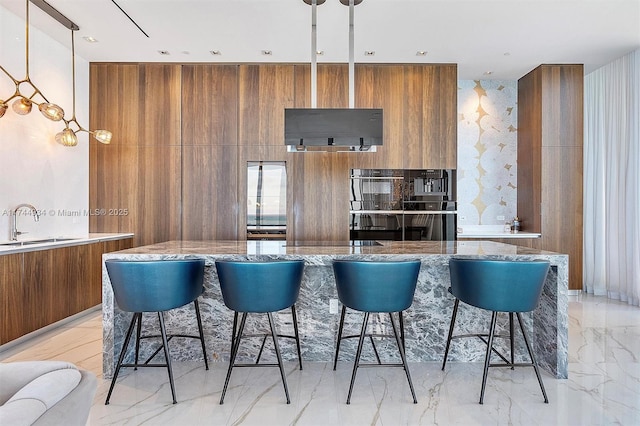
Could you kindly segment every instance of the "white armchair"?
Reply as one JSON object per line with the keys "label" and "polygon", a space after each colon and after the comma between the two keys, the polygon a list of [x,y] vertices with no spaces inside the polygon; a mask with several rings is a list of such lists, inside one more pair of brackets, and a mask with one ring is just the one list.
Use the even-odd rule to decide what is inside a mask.
{"label": "white armchair", "polygon": [[81,370],[71,363],[59,361],[27,361],[21,362],[0,363],[0,424],[16,426],[27,425],[61,425],[70,426],[86,424],[97,386],[97,381],[95,375],[89,371]]}

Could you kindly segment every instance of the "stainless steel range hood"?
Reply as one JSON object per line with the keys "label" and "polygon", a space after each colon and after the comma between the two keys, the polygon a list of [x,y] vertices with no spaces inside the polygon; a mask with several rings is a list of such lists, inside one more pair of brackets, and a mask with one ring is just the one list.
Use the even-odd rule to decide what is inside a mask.
{"label": "stainless steel range hood", "polygon": [[288,147],[288,152],[325,151],[372,152],[383,143],[383,109],[371,109],[333,108],[329,109],[319,108],[297,109],[285,109],[285,143]]}

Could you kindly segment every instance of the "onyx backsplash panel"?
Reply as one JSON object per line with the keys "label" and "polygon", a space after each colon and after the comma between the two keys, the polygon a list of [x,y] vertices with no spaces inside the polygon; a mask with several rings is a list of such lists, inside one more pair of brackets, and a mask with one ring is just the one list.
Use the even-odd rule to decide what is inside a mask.
{"label": "onyx backsplash panel", "polygon": [[[458,225],[496,225],[503,224],[517,215],[517,81],[491,80],[459,80],[458,85]],[[498,216],[504,216],[504,220],[497,219]]]}

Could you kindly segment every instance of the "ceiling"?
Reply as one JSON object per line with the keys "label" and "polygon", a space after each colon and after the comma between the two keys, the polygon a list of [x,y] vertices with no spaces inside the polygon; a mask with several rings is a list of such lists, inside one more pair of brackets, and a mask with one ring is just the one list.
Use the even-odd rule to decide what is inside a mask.
{"label": "ceiling", "polygon": [[[540,64],[582,63],[587,73],[640,47],[640,0],[365,0],[354,9],[354,51],[356,63],[457,63],[459,79],[517,79]],[[80,27],[76,35],[76,54],[91,62],[218,62],[222,63],[255,62],[311,63],[311,6],[299,0],[114,0],[136,22],[148,37],[110,0],[47,0],[50,4]],[[349,59],[349,8],[336,0],[328,0],[317,8],[317,49],[325,52],[317,58],[319,63],[347,63]],[[70,45],[70,31],[31,4],[30,9],[30,24],[65,45]],[[0,0],[0,15],[8,12],[25,17],[25,0]],[[82,39],[86,36],[93,36],[99,42],[89,43]],[[364,51],[375,51],[374,56],[366,56]],[[417,56],[417,51],[427,51],[424,56]],[[271,55],[262,54],[263,49],[271,51]],[[211,55],[215,49],[220,55]]]}

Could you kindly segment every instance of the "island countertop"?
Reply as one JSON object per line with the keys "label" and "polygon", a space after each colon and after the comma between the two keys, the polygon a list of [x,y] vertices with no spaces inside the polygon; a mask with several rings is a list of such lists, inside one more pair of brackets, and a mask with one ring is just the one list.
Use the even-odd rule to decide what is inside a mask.
{"label": "island countertop", "polygon": [[513,255],[556,256],[558,253],[489,241],[376,241],[374,246],[372,242],[328,241],[301,241],[297,242],[277,241],[169,241],[150,245],[137,247],[122,251],[117,253],[124,254],[165,255],[169,254],[190,255],[246,255],[250,256],[263,255],[288,256],[332,256],[355,255],[397,255],[401,256],[448,255],[469,255],[473,256],[496,255]]}
{"label": "island countertop", "polygon": [[[233,313],[224,306],[214,263],[218,259],[247,261],[258,260],[301,259],[305,261],[305,271],[296,307],[301,337],[303,361],[332,361],[339,317],[338,311],[330,308],[337,296],[331,263],[333,259],[374,260],[420,259],[421,267],[413,304],[405,313],[407,358],[411,362],[441,362],[454,299],[448,292],[449,282],[448,261],[453,257],[463,257],[514,260],[548,259],[551,265],[538,309],[524,315],[526,325],[534,339],[534,349],[543,368],[558,378],[567,378],[567,350],[568,328],[567,321],[568,255],[489,241],[441,241],[418,242],[382,241],[378,244],[322,241],[289,242],[285,241],[171,241],[104,254],[102,259],[147,260],[201,258],[205,260],[205,289],[200,306],[208,352],[214,360],[228,361]],[[103,264],[103,371],[105,379],[112,376],[116,358],[123,342],[131,314],[120,311],[115,303],[108,275]],[[460,307],[457,323],[458,333],[486,331],[489,326],[487,313],[469,306]],[[469,342],[453,344],[449,360],[478,362],[483,359],[486,346],[478,339],[465,339]],[[173,332],[188,334],[193,332],[188,326],[193,324],[193,308],[183,307],[170,314]],[[171,347],[172,357],[177,360],[201,360],[199,342],[187,340]],[[158,334],[157,317],[150,315],[144,321],[143,328],[150,334]],[[382,356],[392,359],[397,351],[394,345],[379,344],[378,350]],[[276,316],[285,334],[291,330],[290,315],[285,312]],[[259,349],[259,340],[248,345],[242,353],[247,359]],[[358,312],[347,316],[347,323],[354,327],[361,320]],[[375,318],[376,327],[387,327],[386,319],[381,315]],[[295,352],[283,347],[284,359],[295,359]],[[527,353],[523,343],[517,340],[519,355]],[[156,348],[144,349],[142,354],[152,352]],[[346,345],[357,343],[346,341]]]}

